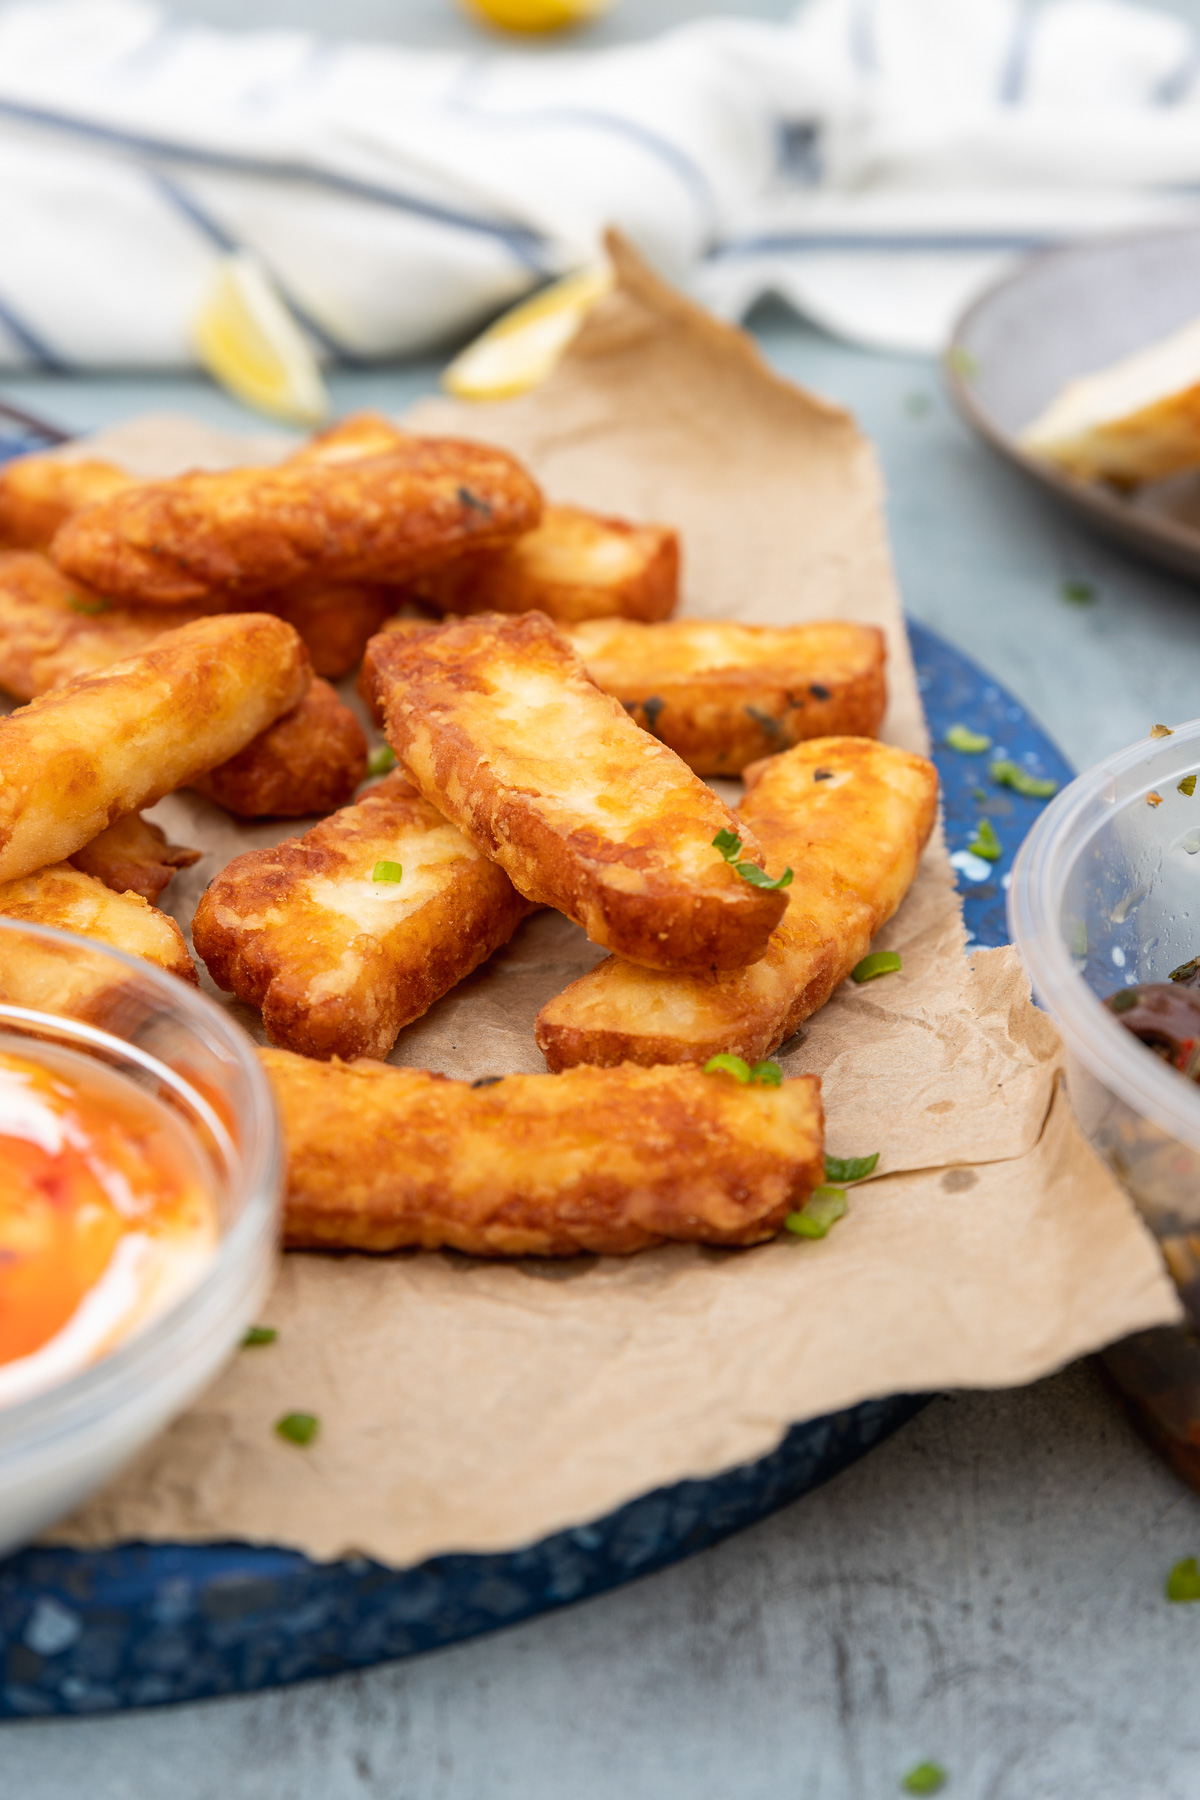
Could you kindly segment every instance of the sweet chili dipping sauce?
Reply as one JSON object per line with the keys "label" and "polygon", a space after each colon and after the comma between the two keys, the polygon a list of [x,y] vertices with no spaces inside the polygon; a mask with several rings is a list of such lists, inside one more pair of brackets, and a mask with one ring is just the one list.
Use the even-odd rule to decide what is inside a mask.
{"label": "sweet chili dipping sauce", "polygon": [[87,1366],[193,1285],[218,1245],[217,1211],[210,1178],[185,1125],[163,1102],[90,1056],[5,1035],[0,1038],[0,1405],[15,1402]]}

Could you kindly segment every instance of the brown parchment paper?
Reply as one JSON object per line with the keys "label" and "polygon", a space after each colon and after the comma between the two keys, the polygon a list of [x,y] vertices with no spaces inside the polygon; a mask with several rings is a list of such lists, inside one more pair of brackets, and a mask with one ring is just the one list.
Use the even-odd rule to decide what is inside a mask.
{"label": "brown parchment paper", "polygon": [[[1180,1309],[1149,1234],[1081,1136],[1061,1091],[1058,1035],[1034,1007],[1013,950],[965,951],[960,911],[939,833],[900,912],[877,942],[902,951],[902,973],[859,988],[849,982],[779,1055],[788,1073],[821,1074],[834,1154],[881,1153],[878,1176],[852,1190],[847,1216],[823,1242],[791,1240],[733,1253],[674,1245],[635,1258],[499,1265],[453,1255],[289,1256],[262,1321],[279,1329],[276,1344],[240,1355],[209,1392],[122,1475],[53,1533],[59,1542],[236,1539],[292,1544],[321,1559],[357,1551],[399,1565],[451,1550],[501,1550],[587,1520],[661,1484],[716,1472],[771,1450],[791,1423],[886,1392],[1019,1384],[1133,1330],[1177,1319]],[[553,497],[678,524],[685,540],[685,612],[767,622],[838,616],[879,624],[889,636],[891,702],[884,736],[916,750],[928,745],[885,539],[880,481],[871,449],[848,416],[772,376],[750,343],[663,287],[617,244],[619,289],[590,319],[553,379],[533,396],[486,407],[423,404],[414,422],[506,443],[525,457]],[[547,912],[528,920],[512,943],[402,1035],[392,1060],[466,1077],[544,1067],[531,1032],[537,1008],[601,955],[568,920]],[[216,808],[186,793],[162,802],[154,816],[207,854],[167,892],[185,926],[202,887],[230,856],[297,827],[236,827]],[[107,441],[118,453],[133,434],[141,469],[224,457],[209,435],[148,420]],[[290,1409],[319,1415],[320,1437],[303,1451],[276,1438],[272,1422]],[[234,1009],[260,1038],[256,1016]]]}

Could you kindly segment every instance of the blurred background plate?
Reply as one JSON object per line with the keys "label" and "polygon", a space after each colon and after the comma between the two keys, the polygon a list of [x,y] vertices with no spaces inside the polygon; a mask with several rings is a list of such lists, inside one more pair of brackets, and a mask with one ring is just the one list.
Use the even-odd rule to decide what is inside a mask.
{"label": "blurred background plate", "polygon": [[1200,471],[1153,484],[1128,497],[1100,484],[1086,484],[1023,452],[1017,438],[1070,379],[1099,370],[1200,316],[1200,226],[1103,238],[1036,255],[989,289],[961,316],[945,358],[951,391],[962,413],[994,448],[1106,534],[1148,558],[1189,575],[1200,576]]}

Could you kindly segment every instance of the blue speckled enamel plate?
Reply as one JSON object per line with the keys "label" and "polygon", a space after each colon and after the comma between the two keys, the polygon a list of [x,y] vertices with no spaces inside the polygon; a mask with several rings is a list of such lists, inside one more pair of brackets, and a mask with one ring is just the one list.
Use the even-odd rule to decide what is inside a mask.
{"label": "blue speckled enamel plate", "polygon": [[[104,1552],[33,1548],[0,1563],[0,1718],[89,1713],[249,1691],[419,1654],[596,1594],[692,1554],[784,1506],[861,1457],[920,1410],[923,1396],[892,1396],[793,1427],[773,1454],[710,1480],[682,1482],[630,1502],[606,1517],[502,1555],[448,1555],[399,1571],[360,1559],[320,1565],[293,1551],[239,1545],[126,1545]],[[957,754],[941,742],[951,724],[966,724],[1036,774],[1067,781],[1073,772],[1011,697],[941,639],[913,624],[910,634],[942,783],[951,851],[964,851],[983,812],[992,819],[1003,853],[994,865],[961,858],[965,917],[972,940],[986,946],[1006,942],[1004,890],[1013,855],[1042,803],[997,789],[986,778],[987,757]]]}

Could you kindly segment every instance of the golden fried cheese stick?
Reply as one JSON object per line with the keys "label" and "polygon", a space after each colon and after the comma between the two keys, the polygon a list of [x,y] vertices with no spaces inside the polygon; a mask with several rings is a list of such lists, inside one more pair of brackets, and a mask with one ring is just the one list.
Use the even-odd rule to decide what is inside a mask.
{"label": "golden fried cheese stick", "polygon": [[191,782],[195,789],[238,817],[298,817],[330,812],[348,802],[367,772],[367,744],[361,725],[328,682],[316,678],[297,707],[283,715],[232,758]]}
{"label": "golden fried cheese stick", "polygon": [[[25,877],[0,883],[0,915],[14,920],[56,927],[99,941],[143,959],[196,985],[197,975],[178,924],[133,892],[116,894],[99,879],[62,862]],[[84,969],[73,974],[69,959],[50,946],[36,946],[32,938],[13,943],[11,937],[0,933],[0,997],[11,1003],[79,1016],[77,1003],[97,989],[111,986],[112,975]]]}
{"label": "golden fried cheese stick", "polygon": [[[542,614],[480,615],[420,636],[382,632],[368,648],[368,680],[383,708],[388,741],[422,794],[504,869],[518,891],[575,919],[594,941],[649,967],[683,970],[740,968],[761,956],[786,904],[785,894],[746,882],[714,847],[714,837],[739,825],[727,807],[676,756],[633,723],[618,702],[600,692],[559,633]],[[753,833],[743,827],[745,861],[758,864],[762,854]]]}
{"label": "golden fried cheese stick", "polygon": [[546,505],[539,525],[502,550],[464,557],[414,581],[407,596],[444,613],[463,614],[486,611],[516,614],[538,609],[556,621],[569,624],[617,615],[633,620],[650,621],[669,619],[678,601],[680,551],[677,534],[666,526],[638,525],[571,506]]}
{"label": "golden fried cheese stick", "polygon": [[936,813],[937,777],[933,764],[908,752],[866,739],[834,737],[802,744],[745,772],[749,791],[738,811],[756,832],[771,864],[785,860],[796,870],[785,913],[761,962],[728,975],[670,977],[609,957],[541,1008],[535,1037],[553,1071],[579,1064],[702,1062],[723,1051],[754,1062],[768,1055],[819,1008],[867,951],[873,935],[896,910],[910,885]]}
{"label": "golden fried cheese stick", "polygon": [[0,467],[0,545],[6,547],[45,550],[60,525],[75,512],[136,484],[135,478],[115,465],[98,459],[77,460],[42,452],[13,459]]}
{"label": "golden fried cheese stick", "polygon": [[269,1040],[312,1057],[386,1056],[401,1031],[508,939],[530,909],[505,876],[396,773],[301,838],[236,857],[207,888],[193,920],[193,942],[217,985],[260,1009]]}
{"label": "golden fried cheese stick", "polygon": [[294,629],[271,615],[250,613],[204,619],[165,633],[138,656],[74,680],[0,720],[0,881],[11,880],[73,855],[121,815],[140,809],[228,759],[304,696],[312,678],[307,655]]}
{"label": "golden fried cheese stick", "polygon": [[68,859],[74,868],[98,880],[116,894],[132,892],[153,905],[178,869],[190,867],[200,860],[202,851],[170,844],[161,828],[143,818],[140,813],[132,813],[119,819]]}
{"label": "golden fried cheese stick", "polygon": [[512,1075],[478,1086],[372,1061],[318,1063],[278,1050],[260,1052],[282,1113],[288,1157],[284,1234],[288,1246],[378,1251],[449,1246],[480,1256],[627,1254],[669,1240],[745,1246],[770,1238],[823,1178],[823,1128],[819,1080],[807,1075],[773,1088],[741,1086],[728,1077],[679,1068],[578,1069],[560,1076]]}
{"label": "golden fried cheese stick", "polygon": [[699,775],[732,775],[759,758],[777,753],[804,739],[834,735],[876,736],[886,707],[883,634],[875,628],[833,621],[784,628],[687,620],[646,625],[623,619],[596,620],[562,630],[600,688],[619,699],[636,722],[669,746]]}
{"label": "golden fried cheese stick", "polygon": [[403,582],[468,549],[496,549],[538,523],[541,492],[517,460],[499,449],[452,439],[405,438],[384,455],[349,461],[299,460],[275,466],[193,474],[130,488],[65,520],[52,541],[51,556],[66,573],[107,594],[128,601],[184,605],[219,591],[230,604],[312,583]]}

